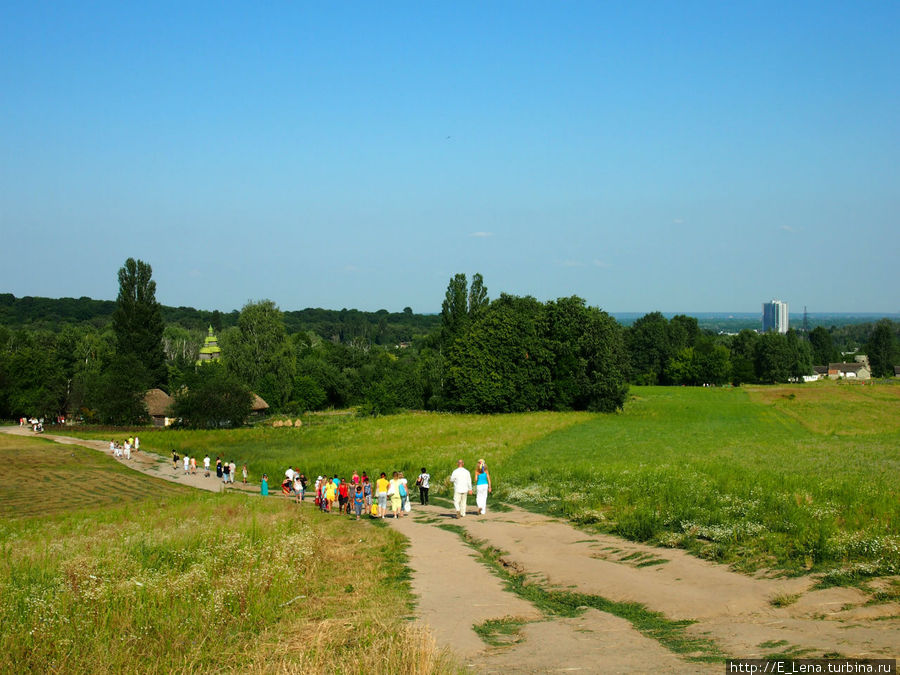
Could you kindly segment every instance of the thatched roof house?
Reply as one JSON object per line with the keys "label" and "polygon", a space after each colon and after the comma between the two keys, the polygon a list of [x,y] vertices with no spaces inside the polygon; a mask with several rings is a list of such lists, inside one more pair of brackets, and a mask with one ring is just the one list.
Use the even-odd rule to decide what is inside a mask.
{"label": "thatched roof house", "polygon": [[169,422],[168,413],[173,402],[173,398],[160,389],[154,388],[145,393],[144,400],[153,423],[156,426],[168,426]]}
{"label": "thatched roof house", "polygon": [[262,415],[269,409],[269,405],[258,395],[254,393],[253,396],[253,402],[251,408],[252,414]]}

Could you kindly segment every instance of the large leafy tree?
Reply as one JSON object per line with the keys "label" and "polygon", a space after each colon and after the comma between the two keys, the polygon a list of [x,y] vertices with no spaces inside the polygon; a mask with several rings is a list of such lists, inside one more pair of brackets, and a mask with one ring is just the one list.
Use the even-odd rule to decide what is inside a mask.
{"label": "large leafy tree", "polygon": [[629,357],[630,381],[636,384],[654,385],[659,383],[669,360],[677,350],[673,350],[671,343],[671,333],[668,322],[660,312],[652,312],[636,320],[626,333],[626,344]]}
{"label": "large leafy tree", "polygon": [[892,377],[896,356],[896,341],[892,328],[892,322],[888,319],[882,319],[876,325],[867,343],[866,348],[873,376],[878,377]]}
{"label": "large leafy tree", "polygon": [[296,368],[296,358],[293,345],[287,336],[282,312],[271,299],[246,304],[241,311],[236,328],[225,332],[222,336],[222,352],[227,368],[270,404],[273,410],[281,410],[291,398]]}
{"label": "large leafy tree", "polygon": [[164,325],[160,305],[155,298],[156,284],[152,279],[152,269],[149,264],[129,257],[118,273],[119,289],[115,310],[112,317],[112,323],[116,338],[116,351],[119,356],[133,355],[143,366],[147,373],[149,386],[165,386],[168,376],[162,339],[164,330]]}
{"label": "large leafy tree", "polygon": [[523,298],[504,294],[491,304],[479,321],[473,324],[447,348],[446,404],[453,409],[474,412],[513,412],[549,408],[551,401],[550,392],[551,372],[548,346],[543,339],[544,314],[542,305],[532,297]]}
{"label": "large leafy tree", "polygon": [[253,399],[250,389],[234,374],[223,365],[216,362],[208,362],[194,369],[185,375],[186,385],[176,393],[173,405],[173,414],[180,419],[185,426],[192,428],[213,428],[242,425],[250,415]]}
{"label": "large leafy tree", "polygon": [[759,340],[759,334],[749,329],[744,329],[731,339],[730,353],[732,376],[732,382],[737,385],[744,383],[753,383],[757,381],[756,370],[756,345]]}
{"label": "large leafy tree", "polygon": [[468,308],[468,282],[465,274],[458,273],[449,282],[442,305],[441,316],[441,326],[442,338],[445,345],[449,344],[465,331],[470,319]]}
{"label": "large leafy tree", "polygon": [[125,354],[116,354],[100,379],[98,388],[94,396],[98,418],[102,423],[120,425],[137,424],[147,422],[149,418],[143,395],[149,387],[150,376],[145,366],[134,354]]}
{"label": "large leafy tree", "polygon": [[64,404],[66,393],[66,380],[63,370],[57,357],[54,337],[46,333],[31,334],[20,330],[6,341],[2,378],[6,380],[6,401],[7,411],[15,417],[35,415],[39,417],[48,417],[53,416],[64,410]]}
{"label": "large leafy tree", "polygon": [[755,345],[754,357],[755,361],[756,375],[760,382],[766,383],[787,382],[794,370],[794,355],[786,335],[773,332],[761,334]]}
{"label": "large leafy tree", "polygon": [[831,333],[824,326],[816,326],[809,334],[809,342],[811,350],[811,357],[813,365],[827,366],[829,362],[834,361],[836,356]]}
{"label": "large leafy tree", "polygon": [[479,273],[475,273],[473,277],[471,286],[468,295],[468,305],[467,310],[469,318],[474,320],[480,317],[490,302],[487,289],[484,283],[483,276]]}
{"label": "large leafy tree", "polygon": [[451,409],[478,412],[509,412],[542,409],[581,409],[613,411],[624,405],[627,388],[624,372],[626,365],[621,329],[609,315],[595,308],[586,307],[583,300],[577,297],[565,298],[543,304],[533,298],[502,295],[485,309],[483,313],[447,350],[444,406]]}

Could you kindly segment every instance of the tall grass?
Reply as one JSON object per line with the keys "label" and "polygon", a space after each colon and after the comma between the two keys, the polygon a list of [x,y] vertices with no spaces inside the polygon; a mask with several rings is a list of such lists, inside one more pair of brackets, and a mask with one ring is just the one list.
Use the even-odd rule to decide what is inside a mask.
{"label": "tall grass", "polygon": [[[869,433],[840,436],[810,430],[819,411],[813,401],[802,400],[804,425],[772,405],[749,400],[742,390],[686,388],[636,388],[623,416],[595,418],[581,425],[551,434],[510,457],[504,464],[504,480],[496,492],[500,496],[565,515],[573,520],[632,539],[686,548],[704,557],[731,563],[748,570],[771,565],[796,572],[842,569],[858,576],[894,574],[900,571],[900,433],[869,427]],[[869,415],[899,414],[898,398],[872,403],[886,409]],[[841,409],[841,392],[837,390],[823,400],[828,410]],[[816,389],[810,389],[810,399],[818,396]]]}
{"label": "tall grass", "polygon": [[171,498],[165,506],[146,503],[62,517],[4,522],[0,530],[0,671],[126,672],[221,671],[310,672],[324,667],[334,672],[450,672],[455,668],[426,635],[406,622],[411,599],[405,576],[402,538],[390,528],[377,528],[273,499],[259,499],[237,494],[211,495],[203,493]]}

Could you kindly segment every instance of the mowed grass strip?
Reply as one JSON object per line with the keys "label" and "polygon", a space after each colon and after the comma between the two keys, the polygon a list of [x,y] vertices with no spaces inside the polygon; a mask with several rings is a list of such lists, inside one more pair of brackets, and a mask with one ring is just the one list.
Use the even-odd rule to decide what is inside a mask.
{"label": "mowed grass strip", "polygon": [[148,499],[158,500],[185,493],[186,488],[137,473],[120,464],[110,457],[92,450],[71,445],[62,445],[43,439],[0,434],[0,463],[6,468],[0,475],[0,518],[16,518],[38,516]]}
{"label": "mowed grass strip", "polygon": [[381,528],[273,498],[194,491],[159,504],[146,501],[63,516],[6,521],[0,530],[0,672],[279,672],[428,673],[459,672],[447,655],[436,648],[430,636],[407,621],[412,605],[402,537],[391,528]]}
{"label": "mowed grass strip", "polygon": [[[635,540],[685,548],[705,558],[726,562],[746,571],[775,566],[793,572],[822,571],[843,582],[868,576],[897,574],[900,562],[900,431],[873,426],[866,433],[843,436],[815,432],[778,408],[741,389],[674,388],[635,388],[623,415],[599,417],[545,437],[511,456],[495,474],[495,495],[530,507],[562,514],[574,521]],[[806,420],[829,415],[850,417],[857,404],[856,390],[831,386],[817,408],[811,395],[802,414]],[[872,396],[872,418],[881,419],[900,414],[893,387],[883,387],[889,394]],[[768,400],[794,388],[772,387]]]}

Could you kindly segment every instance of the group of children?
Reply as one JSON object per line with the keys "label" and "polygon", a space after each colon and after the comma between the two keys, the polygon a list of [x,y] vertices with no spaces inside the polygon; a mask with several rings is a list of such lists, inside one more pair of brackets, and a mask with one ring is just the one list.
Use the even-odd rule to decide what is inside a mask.
{"label": "group of children", "polygon": [[[315,504],[324,512],[337,512],[355,516],[357,520],[364,514],[369,514],[373,517],[384,518],[387,514],[389,501],[393,517],[398,518],[408,515],[411,510],[410,491],[407,480],[402,472],[394,471],[390,480],[384,472],[373,482],[366,472],[359,473],[354,471],[349,481],[336,475],[332,477],[318,476],[315,483]],[[422,473],[415,483],[421,488],[424,479],[426,495],[428,475],[423,466]]]}
{"label": "group of children", "polygon": [[136,437],[130,437],[120,444],[113,440],[110,441],[109,448],[115,457],[130,460],[132,448],[133,449],[138,452],[140,445],[139,437],[135,436]]}
{"label": "group of children", "polygon": [[[215,462],[215,467],[216,477],[221,480],[226,484],[235,482],[237,471],[237,466],[235,462],[224,461],[217,455]],[[185,475],[195,475],[198,469],[197,464],[197,458],[188,456],[180,457],[175,450],[172,450],[172,455],[173,469],[177,472],[180,461]],[[203,460],[204,477],[211,477],[211,461],[209,455],[206,455]],[[246,464],[242,466],[242,473],[243,483],[246,484],[248,477],[248,468]]]}

